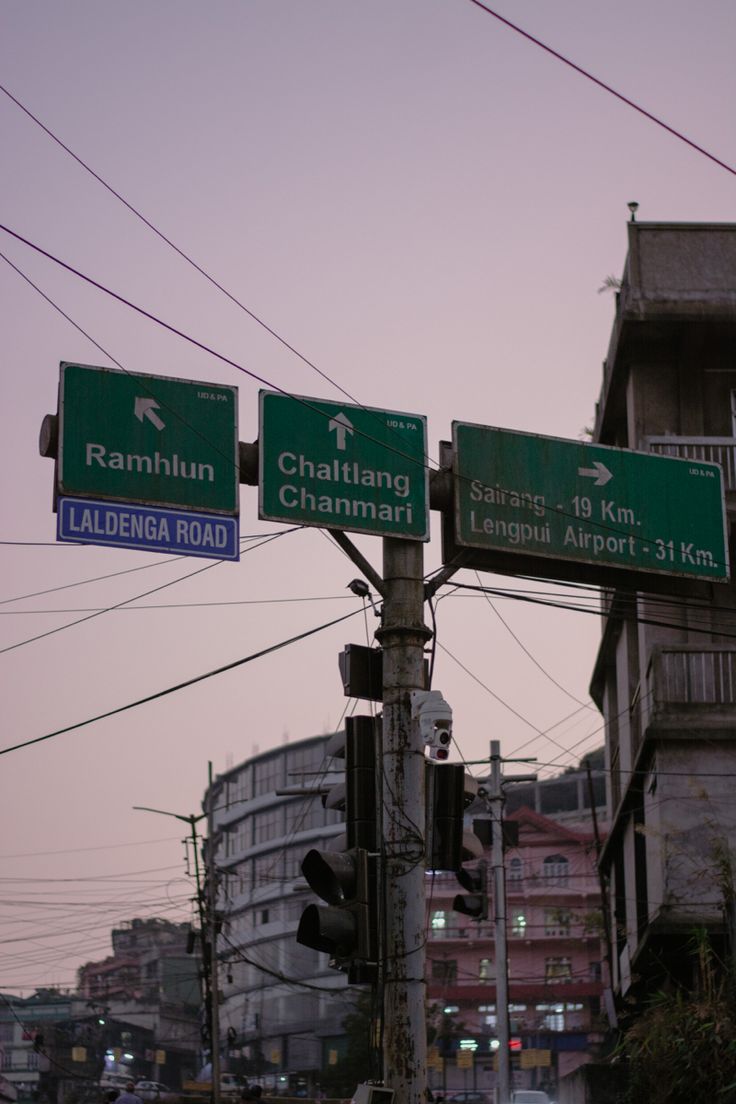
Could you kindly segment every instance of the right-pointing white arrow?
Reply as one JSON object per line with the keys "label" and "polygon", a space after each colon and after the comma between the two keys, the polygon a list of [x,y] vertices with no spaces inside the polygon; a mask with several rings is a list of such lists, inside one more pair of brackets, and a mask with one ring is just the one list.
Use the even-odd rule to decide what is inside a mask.
{"label": "right-pointing white arrow", "polygon": [[578,468],[578,475],[583,477],[594,478],[594,486],[603,486],[613,477],[613,473],[600,461],[593,461],[593,468]]}

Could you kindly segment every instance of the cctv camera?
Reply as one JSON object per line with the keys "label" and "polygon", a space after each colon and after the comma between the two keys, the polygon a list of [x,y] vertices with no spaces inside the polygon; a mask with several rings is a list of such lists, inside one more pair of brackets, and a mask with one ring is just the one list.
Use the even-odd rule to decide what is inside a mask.
{"label": "cctv camera", "polygon": [[419,729],[419,733],[425,746],[429,751],[430,758],[447,760],[452,737],[452,709],[444,699],[440,691],[411,691],[412,717]]}

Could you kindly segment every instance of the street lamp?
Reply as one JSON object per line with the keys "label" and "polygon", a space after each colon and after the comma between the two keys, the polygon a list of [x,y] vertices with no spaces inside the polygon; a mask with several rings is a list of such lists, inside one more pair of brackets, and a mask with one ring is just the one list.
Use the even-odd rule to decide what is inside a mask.
{"label": "street lamp", "polygon": [[[216,903],[216,886],[214,878],[214,856],[210,854],[208,883],[210,903],[210,914],[208,926],[201,882],[196,824],[209,815],[205,813],[184,815],[149,807],[133,806],[134,810],[172,817],[189,825],[192,843],[202,950],[202,969],[205,992],[205,1008],[209,1010],[209,1021],[207,1025],[209,1032],[212,1075],[212,1094],[213,1104],[220,1104],[219,1020],[219,1010],[217,972],[216,927],[215,907]],[[210,844],[214,835],[210,818],[209,827]],[[210,938],[208,956],[206,933],[208,929]]]}

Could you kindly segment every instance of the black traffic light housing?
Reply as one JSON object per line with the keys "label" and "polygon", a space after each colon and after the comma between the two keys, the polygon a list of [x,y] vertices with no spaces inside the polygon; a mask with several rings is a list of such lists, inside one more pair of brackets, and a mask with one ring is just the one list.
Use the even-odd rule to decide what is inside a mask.
{"label": "black traffic light housing", "polygon": [[460,884],[469,893],[456,895],[453,902],[453,910],[477,920],[485,920],[488,916],[487,869],[484,861],[476,869],[470,870],[459,868],[455,873]]}
{"label": "black traffic light housing", "polygon": [[427,870],[457,871],[462,863],[481,856],[483,849],[482,843],[475,835],[464,828],[465,809],[473,802],[477,793],[477,783],[465,770],[462,764],[437,763],[427,760],[425,765],[426,783],[426,812]]}
{"label": "black traffic light housing", "polygon": [[376,963],[378,954],[376,919],[377,892],[375,858],[362,848],[354,848],[344,853],[322,852],[312,848],[303,861],[301,869],[311,888],[327,905],[309,904],[302,914],[297,931],[297,942],[330,955],[338,968],[357,960],[368,965]]}
{"label": "black traffic light housing", "polygon": [[325,904],[309,904],[302,913],[297,932],[297,942],[330,955],[332,965],[348,972],[350,984],[362,984],[376,980],[379,950],[378,937],[377,817],[376,752],[380,722],[378,718],[360,716],[347,719],[344,738],[331,740],[331,752],[334,757],[345,757],[345,780],[332,788],[322,800],[326,807],[344,809],[346,821],[345,842],[348,850],[338,851],[309,850],[300,867],[308,885]]}

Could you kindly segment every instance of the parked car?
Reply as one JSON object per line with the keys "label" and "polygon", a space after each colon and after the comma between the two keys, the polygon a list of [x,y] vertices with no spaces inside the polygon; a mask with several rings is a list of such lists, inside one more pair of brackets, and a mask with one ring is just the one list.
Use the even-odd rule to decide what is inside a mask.
{"label": "parked car", "polygon": [[235,1075],[228,1073],[222,1073],[220,1077],[220,1094],[232,1096],[240,1093],[241,1089],[240,1079]]}
{"label": "parked car", "polygon": [[516,1090],[511,1092],[511,1100],[512,1104],[550,1104],[549,1096],[546,1092],[539,1090]]}
{"label": "parked car", "polygon": [[148,1080],[141,1080],[136,1083],[135,1088],[135,1093],[145,1102],[161,1102],[161,1104],[167,1104],[178,1099],[178,1093],[174,1093],[164,1084],[159,1082]]}
{"label": "parked car", "polygon": [[121,1092],[125,1090],[126,1086],[132,1079],[129,1074],[114,1072],[104,1072],[101,1077],[99,1083],[100,1088],[105,1090],[116,1089]]}
{"label": "parked car", "polygon": [[450,1094],[446,1098],[447,1104],[491,1104],[492,1094],[476,1090],[469,1090],[465,1091],[460,1091]]}

